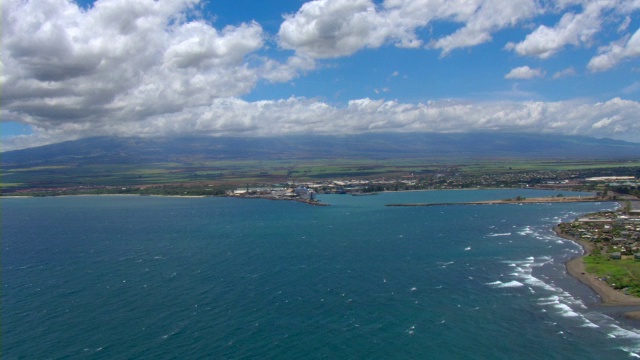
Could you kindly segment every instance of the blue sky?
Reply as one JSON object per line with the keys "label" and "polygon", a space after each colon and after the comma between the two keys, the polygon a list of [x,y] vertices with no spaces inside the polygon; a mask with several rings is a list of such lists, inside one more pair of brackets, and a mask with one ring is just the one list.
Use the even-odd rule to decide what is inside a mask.
{"label": "blue sky", "polygon": [[123,136],[175,136],[196,134],[214,136],[275,136],[306,133],[327,134],[375,132],[414,132],[507,131],[596,136],[640,142],[640,0],[369,0],[263,1],[148,0],[132,1],[7,0],[3,2],[3,39],[1,57],[3,107],[1,111],[3,151],[98,135]]}

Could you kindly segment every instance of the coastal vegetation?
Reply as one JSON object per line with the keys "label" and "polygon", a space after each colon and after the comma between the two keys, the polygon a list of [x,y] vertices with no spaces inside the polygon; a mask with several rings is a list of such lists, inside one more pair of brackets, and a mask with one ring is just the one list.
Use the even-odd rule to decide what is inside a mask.
{"label": "coastal vegetation", "polygon": [[638,199],[628,198],[625,202],[626,206],[622,206],[619,210],[601,212],[584,215],[569,223],[563,223],[558,226],[559,233],[582,244],[586,251],[586,255],[581,259],[584,263],[584,271],[592,277],[614,289],[619,290],[628,295],[640,296],[640,210],[634,210],[633,205],[638,205]]}
{"label": "coastal vegetation", "polygon": [[629,295],[640,296],[640,261],[636,260],[631,257],[627,257],[623,259],[616,260],[612,260],[608,254],[593,253],[584,257],[585,267],[586,271],[591,274],[608,283],[612,288],[620,290]]}

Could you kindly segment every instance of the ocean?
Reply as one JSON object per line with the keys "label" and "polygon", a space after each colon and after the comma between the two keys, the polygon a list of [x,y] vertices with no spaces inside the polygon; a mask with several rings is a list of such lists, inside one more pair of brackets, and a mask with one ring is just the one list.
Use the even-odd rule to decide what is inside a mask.
{"label": "ocean", "polygon": [[580,246],[553,235],[552,225],[588,212],[616,208],[614,203],[588,203],[505,205],[462,205],[423,207],[384,207],[389,203],[456,202],[556,195],[557,191],[511,190],[467,190],[385,193],[373,196],[319,195],[320,200],[332,206],[320,207],[294,202],[255,199],[94,196],[0,199],[2,220],[2,359],[529,359],[623,359],[640,357],[640,324],[624,320],[621,310],[600,306],[596,294],[565,273],[564,261],[581,253]]}

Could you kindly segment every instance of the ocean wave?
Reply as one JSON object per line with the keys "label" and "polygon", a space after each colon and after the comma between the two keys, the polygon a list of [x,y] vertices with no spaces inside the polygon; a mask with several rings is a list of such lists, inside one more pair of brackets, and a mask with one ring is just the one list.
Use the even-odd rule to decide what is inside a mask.
{"label": "ocean wave", "polygon": [[445,268],[450,265],[455,263],[452,261],[450,262],[437,262],[437,263],[441,268]]}
{"label": "ocean wave", "polygon": [[525,285],[517,281],[514,280],[504,283],[500,281],[491,282],[486,284],[489,285],[499,288],[507,288],[522,287]]}
{"label": "ocean wave", "polygon": [[609,337],[616,338],[638,339],[640,339],[640,332],[624,329],[616,325],[611,324],[611,328],[613,328],[613,330],[608,335]]}
{"label": "ocean wave", "polygon": [[571,307],[563,303],[559,302],[557,303],[552,306],[558,310],[559,310],[560,314],[566,317],[579,317],[582,315],[580,315],[574,311]]}
{"label": "ocean wave", "polygon": [[581,327],[595,328],[599,328],[599,326],[590,321],[585,318],[585,324],[581,325]]}
{"label": "ocean wave", "polygon": [[632,350],[623,347],[622,350],[628,352],[630,357],[635,358],[640,358],[640,355],[634,352],[638,350]]}
{"label": "ocean wave", "polygon": [[530,226],[525,226],[522,230],[518,231],[518,234],[524,236],[529,235],[534,233]]}
{"label": "ocean wave", "polygon": [[506,288],[511,287],[521,287],[525,285],[517,281],[513,280],[514,281],[510,281],[499,286],[500,287]]}
{"label": "ocean wave", "polygon": [[490,237],[495,237],[506,236],[510,236],[513,234],[509,232],[505,233],[492,233],[485,236]]}
{"label": "ocean wave", "polygon": [[[587,313],[588,308],[581,299],[575,297],[560,287],[544,277],[536,277],[533,273],[535,268],[554,263],[554,258],[550,256],[542,256],[536,257],[530,256],[523,259],[505,261],[510,271],[506,276],[506,280],[493,282],[486,284],[495,288],[507,288],[527,286],[531,291],[531,295],[536,294],[535,289],[542,289],[542,295],[535,300],[536,304],[541,307],[543,312],[557,315],[576,322],[575,326],[586,329],[603,329],[609,338],[623,339],[637,343],[640,339],[640,330],[621,328],[614,319],[601,314]],[[640,358],[640,344],[637,349],[623,349],[632,357]]]}

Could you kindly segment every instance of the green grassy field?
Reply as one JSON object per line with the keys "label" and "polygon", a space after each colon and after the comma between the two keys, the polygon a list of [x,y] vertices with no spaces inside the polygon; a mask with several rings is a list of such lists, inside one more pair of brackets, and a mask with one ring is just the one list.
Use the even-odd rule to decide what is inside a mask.
{"label": "green grassy field", "polygon": [[584,258],[587,273],[588,272],[594,274],[601,278],[606,278],[608,283],[614,288],[619,289],[625,289],[626,293],[640,297],[640,261],[631,258],[627,258],[620,260],[610,260],[608,256],[599,254],[592,254]]}

